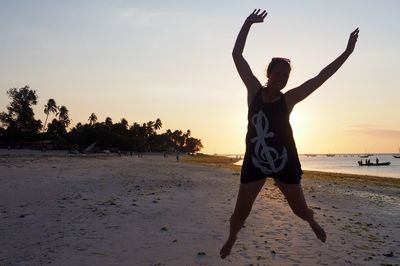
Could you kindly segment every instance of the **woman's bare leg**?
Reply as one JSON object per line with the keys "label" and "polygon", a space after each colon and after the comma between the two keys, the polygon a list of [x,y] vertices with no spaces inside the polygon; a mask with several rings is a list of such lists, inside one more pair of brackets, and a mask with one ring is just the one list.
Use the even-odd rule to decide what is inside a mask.
{"label": "woman's bare leg", "polygon": [[315,221],[314,217],[314,213],[307,205],[306,201],[304,197],[303,191],[300,183],[298,184],[287,184],[275,179],[275,182],[287,200],[289,205],[291,208],[294,214],[298,216],[309,223],[310,226],[316,235],[322,242],[326,242],[326,234],[323,228]]}
{"label": "woman's bare leg", "polygon": [[220,251],[221,258],[224,258],[229,255],[234,244],[236,240],[237,233],[239,232],[242,227],[252,208],[252,206],[258,194],[262,188],[265,182],[265,179],[260,180],[240,185],[238,194],[235,208],[233,213],[230,219],[230,231],[228,239]]}

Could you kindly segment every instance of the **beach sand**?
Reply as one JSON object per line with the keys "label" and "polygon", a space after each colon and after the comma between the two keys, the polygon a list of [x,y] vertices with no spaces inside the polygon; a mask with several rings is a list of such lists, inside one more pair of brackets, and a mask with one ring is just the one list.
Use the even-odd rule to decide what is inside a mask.
{"label": "beach sand", "polygon": [[302,183],[308,203],[315,213],[317,219],[327,232],[328,238],[326,244],[318,241],[306,222],[292,214],[286,202],[270,179],[259,196],[230,256],[223,261],[219,256],[219,250],[226,239],[229,226],[229,218],[233,209],[239,184],[239,176],[236,171],[220,167],[176,161],[175,156],[150,155],[146,154],[142,158],[126,156],[69,156],[64,153],[17,152],[0,150],[0,265],[214,265],[400,265],[400,187],[397,182],[382,184],[373,180],[366,182],[356,178],[342,178],[342,175],[311,172],[305,174]]}

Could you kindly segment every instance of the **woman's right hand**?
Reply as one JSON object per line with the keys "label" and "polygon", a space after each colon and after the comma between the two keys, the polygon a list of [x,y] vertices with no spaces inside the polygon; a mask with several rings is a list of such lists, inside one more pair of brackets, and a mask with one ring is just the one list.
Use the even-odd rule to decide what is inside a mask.
{"label": "woman's right hand", "polygon": [[357,41],[359,32],[359,28],[356,28],[350,35],[346,49],[346,51],[349,55],[350,54],[354,51],[355,45]]}
{"label": "woman's right hand", "polygon": [[263,22],[267,14],[266,10],[265,10],[260,13],[261,10],[260,9],[256,9],[248,16],[247,20],[252,23],[259,23]]}

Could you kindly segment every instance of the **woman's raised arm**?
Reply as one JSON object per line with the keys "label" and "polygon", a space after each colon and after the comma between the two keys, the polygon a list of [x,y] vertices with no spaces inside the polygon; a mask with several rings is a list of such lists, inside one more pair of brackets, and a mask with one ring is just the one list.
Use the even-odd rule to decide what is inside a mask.
{"label": "woman's raised arm", "polygon": [[234,48],[232,54],[234,61],[236,67],[242,80],[244,83],[248,91],[248,105],[254,97],[256,92],[262,85],[254,75],[251,70],[249,65],[243,56],[243,52],[247,37],[250,28],[253,23],[258,23],[263,22],[265,17],[267,16],[267,12],[265,10],[260,13],[260,9],[254,10],[252,14],[247,18],[242,27],[237,37]]}
{"label": "woman's raised arm", "polygon": [[299,86],[291,90],[286,93],[286,100],[289,110],[291,111],[295,104],[303,100],[318,88],[338,70],[352,53],[355,47],[356,42],[358,37],[359,29],[355,29],[350,35],[346,49],[342,54],[331,63],[322,70],[318,75]]}

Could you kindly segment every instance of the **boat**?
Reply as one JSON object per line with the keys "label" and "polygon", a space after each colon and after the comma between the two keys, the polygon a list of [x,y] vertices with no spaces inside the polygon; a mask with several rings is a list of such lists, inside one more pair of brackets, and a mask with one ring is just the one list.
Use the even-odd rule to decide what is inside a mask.
{"label": "boat", "polygon": [[392,163],[391,162],[387,162],[375,163],[370,163],[372,162],[366,163],[361,162],[363,161],[358,161],[358,165],[361,166],[388,166]]}

